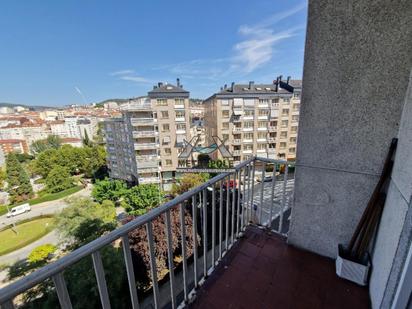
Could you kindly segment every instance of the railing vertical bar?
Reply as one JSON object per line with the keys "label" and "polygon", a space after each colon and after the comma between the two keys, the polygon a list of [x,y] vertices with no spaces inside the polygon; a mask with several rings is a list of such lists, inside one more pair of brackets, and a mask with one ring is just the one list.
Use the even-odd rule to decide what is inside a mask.
{"label": "railing vertical bar", "polygon": [[169,272],[170,284],[171,296],[172,308],[176,308],[177,307],[176,302],[175,283],[174,270],[173,249],[173,241],[171,229],[171,225],[170,210],[169,210],[165,212],[166,226],[167,249],[168,259]]}
{"label": "railing vertical bar", "polygon": [[222,236],[223,224],[223,181],[221,181],[220,184],[220,190],[219,213],[219,257],[221,260],[222,256],[222,250],[223,234]]}
{"label": "railing vertical bar", "polygon": [[263,211],[264,207],[263,206],[264,188],[265,184],[264,178],[265,180],[266,164],[267,163],[263,163],[262,171],[261,188],[260,201],[259,205],[260,209],[259,216],[259,220],[258,224],[261,225],[262,225]]}
{"label": "railing vertical bar", "polygon": [[157,271],[156,260],[153,235],[152,222],[150,221],[146,223],[146,227],[148,239],[149,252],[150,264],[151,275],[152,279],[153,289],[154,302],[155,308],[159,308],[159,292],[157,276]]}
{"label": "railing vertical bar", "polygon": [[1,307],[0,308],[3,309],[15,309],[15,307],[12,300],[9,300],[1,304],[0,305]]}
{"label": "railing vertical bar", "polygon": [[282,198],[281,208],[280,212],[279,221],[279,227],[278,232],[280,233],[282,232],[283,224],[283,215],[285,207],[286,201],[286,191],[288,176],[288,165],[286,162],[285,167],[285,171],[283,183]]}
{"label": "railing vertical bar", "polygon": [[207,239],[207,189],[204,189],[203,192],[203,240],[203,261],[204,277],[207,277],[207,246],[208,248]]}
{"label": "railing vertical bar", "polygon": [[197,210],[196,199],[196,195],[192,195],[192,206],[193,220],[193,224],[192,228],[193,232],[194,248],[193,257],[194,255],[194,263],[193,267],[194,273],[194,284],[197,289],[198,285],[197,266],[198,255],[198,251],[197,240],[198,240],[197,233]]}
{"label": "railing vertical bar", "polygon": [[235,222],[234,221],[235,215],[236,197],[236,190],[237,182],[236,184],[237,177],[237,173],[235,172],[233,176],[234,180],[233,179],[232,196],[232,201],[231,220],[231,243],[233,246],[234,240],[234,226]]}
{"label": "railing vertical bar", "polygon": [[250,199],[251,193],[251,176],[252,178],[251,172],[251,168],[252,162],[251,162],[248,167],[248,183],[247,188],[248,194],[247,199],[246,220],[247,224],[249,223],[250,219],[251,208],[252,206]]}
{"label": "railing vertical bar", "polygon": [[129,241],[128,235],[127,234],[123,236],[122,237],[122,245],[125,262],[126,270],[128,279],[128,283],[130,292],[132,307],[134,309],[138,309],[139,305],[137,293],[136,282],[134,272],[132,259]]}
{"label": "railing vertical bar", "polygon": [[103,309],[109,309],[111,308],[110,303],[105,276],[103,265],[100,252],[96,251],[96,252],[92,253],[92,259],[94,267],[100,298],[102,306]]}
{"label": "railing vertical bar", "polygon": [[[180,205],[180,218],[181,230],[182,248],[183,268],[183,274],[184,294],[184,299],[187,303],[188,299],[187,280],[187,264],[186,243],[186,234],[185,227],[186,229],[185,220],[185,212],[184,205],[182,202]],[[196,240],[194,237],[194,246],[196,246]]]}
{"label": "railing vertical bar", "polygon": [[275,162],[273,168],[272,181],[271,196],[270,207],[270,211],[268,223],[267,227],[270,228],[272,223],[273,210],[274,202],[274,195],[276,183],[276,165]]}
{"label": "railing vertical bar", "polygon": [[241,188],[241,175],[242,169],[240,169],[238,173],[238,178],[237,195],[237,203],[236,220],[236,237],[240,236],[239,235],[239,227],[240,219],[239,221],[240,211],[240,206]]}
{"label": "railing vertical bar", "polygon": [[62,273],[58,273],[52,277],[52,279],[56,288],[56,291],[58,298],[60,306],[63,309],[72,309],[72,306],[70,298],[64,277]]}
{"label": "railing vertical bar", "polygon": [[245,225],[245,214],[247,210],[246,189],[246,168],[249,168],[247,167],[244,168],[243,179],[243,189],[242,206],[242,210],[241,225],[241,229],[243,232]]}
{"label": "railing vertical bar", "polygon": [[251,186],[251,195],[250,212],[250,216],[251,214],[250,221],[254,222],[253,217],[252,219],[255,210],[254,209],[254,196],[255,178],[255,174],[256,162],[256,158],[254,162],[253,160],[252,174],[252,178],[251,181],[252,181]]}
{"label": "railing vertical bar", "polygon": [[213,185],[212,194],[212,268],[214,268],[215,264],[215,259],[216,233],[216,226],[215,228],[216,222],[216,194],[215,185]]}
{"label": "railing vertical bar", "polygon": [[226,252],[228,249],[229,229],[229,210],[230,192],[229,188],[230,184],[230,176],[229,174],[227,179],[226,186],[226,191],[227,195],[226,200],[226,216],[225,220],[226,226],[225,230],[226,236],[225,240]]}

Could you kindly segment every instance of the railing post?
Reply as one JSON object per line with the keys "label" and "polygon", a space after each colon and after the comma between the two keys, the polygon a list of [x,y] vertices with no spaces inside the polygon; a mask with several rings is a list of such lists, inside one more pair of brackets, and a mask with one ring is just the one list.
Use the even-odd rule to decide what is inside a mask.
{"label": "railing post", "polygon": [[136,282],[134,272],[132,259],[130,247],[128,235],[127,234],[123,236],[122,237],[122,245],[125,262],[126,270],[127,272],[128,282],[131,298],[132,308],[134,309],[138,309],[139,305],[136,286]]}
{"label": "railing post", "polygon": [[147,222],[146,227],[148,239],[149,254],[150,260],[150,267],[153,286],[153,291],[155,309],[159,307],[159,293],[157,275],[157,270],[156,261],[155,250],[154,246],[155,246],[153,237],[152,222],[151,221]]}
{"label": "railing post", "polygon": [[234,220],[235,214],[236,196],[236,182],[237,176],[236,178],[237,172],[235,172],[233,176],[234,178],[233,182],[233,186],[232,191],[233,189],[232,196],[232,202],[231,221],[231,246],[233,245],[234,241],[234,224],[235,224]]}
{"label": "railing post", "polygon": [[289,164],[285,163],[285,171],[283,183],[282,198],[281,208],[280,212],[279,221],[279,227],[278,231],[281,235],[282,232],[283,224],[283,215],[286,202],[286,191],[288,176],[288,165]]}
{"label": "railing post", "polygon": [[111,308],[110,303],[105,276],[103,265],[100,252],[96,251],[96,252],[92,253],[92,259],[98,286],[99,293],[102,306],[103,309],[109,309]]}
{"label": "railing post", "polygon": [[258,224],[261,225],[262,225],[263,211],[263,205],[264,189],[265,181],[264,181],[266,169],[266,163],[263,163],[262,173],[261,186],[260,203],[259,207],[260,207],[259,217],[259,221]]}
{"label": "railing post", "polygon": [[193,230],[194,250],[193,255],[194,259],[194,263],[193,267],[194,273],[194,285],[196,289],[198,286],[197,264],[198,256],[197,239],[198,241],[197,234],[197,210],[196,199],[196,195],[192,195],[192,205],[193,221],[192,232]]}
{"label": "railing post", "polygon": [[276,163],[274,163],[273,169],[272,180],[271,197],[271,203],[270,210],[269,219],[267,227],[270,228],[272,223],[273,210],[274,202],[274,195],[276,183]]}
{"label": "railing post", "polygon": [[227,179],[226,186],[227,195],[226,202],[226,219],[225,217],[226,229],[225,228],[226,235],[225,242],[226,248],[226,252],[228,249],[229,229],[229,210],[230,192],[229,188],[230,184],[230,176],[229,174]]}
{"label": "railing post", "polygon": [[219,259],[223,258],[222,257],[222,247],[223,237],[222,233],[223,227],[223,179],[220,183],[220,192],[219,211]]}
{"label": "railing post", "polygon": [[165,214],[166,229],[167,247],[168,260],[169,272],[170,284],[171,294],[172,308],[176,308],[177,307],[176,302],[176,295],[174,286],[175,286],[174,270],[173,249],[173,243],[172,245],[173,240],[172,236],[171,227],[170,210],[168,210]]}
{"label": "railing post", "polygon": [[251,215],[250,220],[251,221],[253,222],[252,216],[254,213],[254,198],[255,176],[256,162],[256,158],[253,162],[252,175],[252,180],[251,178],[252,183],[251,196],[250,211]]}
{"label": "railing post", "polygon": [[216,227],[215,229],[216,221],[216,198],[215,185],[213,185],[212,198],[212,268],[214,268],[215,264],[215,255],[216,237]]}
{"label": "railing post", "polygon": [[236,218],[236,237],[240,236],[239,235],[239,225],[240,207],[241,187],[241,173],[242,169],[239,169],[238,176],[237,196],[237,201]]}
{"label": "railing post", "polygon": [[70,298],[65,281],[65,280],[62,273],[58,273],[52,277],[52,279],[56,288],[56,292],[59,300],[60,306],[63,309],[72,309],[72,306]]}
{"label": "railing post", "polygon": [[245,165],[243,176],[243,186],[242,205],[241,224],[241,231],[243,231],[245,226],[245,213],[247,212],[247,208],[246,189],[246,168],[249,170],[249,164],[247,167]]}
{"label": "railing post", "polygon": [[204,277],[207,277],[207,230],[207,189],[204,189],[203,192],[203,252],[203,263],[204,273]]}
{"label": "railing post", "polygon": [[[182,248],[183,268],[183,274],[184,294],[184,299],[186,303],[188,301],[187,280],[187,264],[186,243],[186,236],[185,227],[186,229],[185,220],[185,212],[184,205],[182,202],[180,205],[180,218],[181,230]],[[194,239],[194,244],[192,245],[196,246],[196,239]]]}

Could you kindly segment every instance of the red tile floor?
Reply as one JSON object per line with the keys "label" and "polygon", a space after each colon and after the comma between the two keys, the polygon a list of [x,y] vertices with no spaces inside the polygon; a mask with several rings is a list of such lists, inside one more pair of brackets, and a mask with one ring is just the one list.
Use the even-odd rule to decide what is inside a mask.
{"label": "red tile floor", "polygon": [[196,299],[190,308],[300,308],[347,308],[351,309],[362,308],[371,308],[367,288],[359,286],[336,276],[333,260],[287,245],[285,239],[251,226],[247,231],[245,237],[234,246],[200,289]]}

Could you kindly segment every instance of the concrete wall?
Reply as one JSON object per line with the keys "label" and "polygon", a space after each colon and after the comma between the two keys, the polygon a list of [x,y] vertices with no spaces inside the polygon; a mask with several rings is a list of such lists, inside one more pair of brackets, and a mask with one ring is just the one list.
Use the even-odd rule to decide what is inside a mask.
{"label": "concrete wall", "polygon": [[370,284],[370,292],[373,308],[389,308],[394,296],[408,251],[411,244],[412,234],[412,73],[406,97],[399,133],[399,141],[391,183],[388,194],[377,237],[375,249],[373,253],[373,269]]}
{"label": "concrete wall", "polygon": [[[303,88],[298,144],[295,195],[289,239],[292,244],[329,257],[335,257],[338,243],[347,244],[378,180],[391,139],[397,136],[412,60],[411,1],[395,1],[384,0],[372,1],[362,0],[340,1],[310,0],[304,65]],[[394,220],[401,220],[404,215],[399,214]]]}

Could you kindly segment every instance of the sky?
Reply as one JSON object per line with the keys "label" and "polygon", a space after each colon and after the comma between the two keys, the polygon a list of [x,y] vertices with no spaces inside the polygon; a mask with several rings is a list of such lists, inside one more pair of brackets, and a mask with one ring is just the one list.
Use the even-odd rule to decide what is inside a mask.
{"label": "sky", "polygon": [[300,79],[302,75],[307,6],[307,2],[294,0],[218,1],[160,1],[154,0],[128,1],[82,0],[64,1],[47,0],[37,1],[23,1],[5,0],[0,3],[0,101],[19,104],[56,106],[97,102],[112,98],[127,98],[146,95],[158,81],[175,83],[178,76],[186,90],[190,91],[192,98],[206,98],[218,91],[223,84],[239,83],[251,81],[269,83],[279,75]]}

